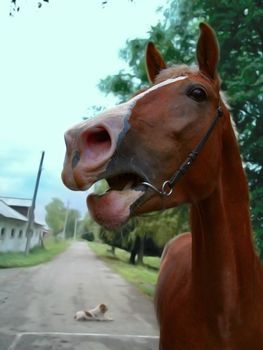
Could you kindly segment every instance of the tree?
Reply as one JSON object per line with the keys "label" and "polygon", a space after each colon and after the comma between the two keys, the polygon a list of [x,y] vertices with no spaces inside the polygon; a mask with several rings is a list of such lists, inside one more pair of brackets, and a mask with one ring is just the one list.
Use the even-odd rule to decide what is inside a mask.
{"label": "tree", "polygon": [[94,221],[89,214],[90,213],[87,213],[83,220],[80,222],[78,232],[81,235],[88,233],[92,233],[94,235],[94,239],[97,240],[99,239],[100,231],[102,230],[101,226]]}
{"label": "tree", "polygon": [[136,257],[138,254],[138,257],[137,262],[141,265],[143,264],[144,248],[145,235],[139,236],[141,235],[136,235],[134,240],[132,246],[130,254],[129,262],[134,265],[136,264]]}
{"label": "tree", "polygon": [[53,198],[51,202],[45,207],[46,212],[46,216],[45,220],[49,227],[52,231],[54,235],[61,233],[65,228],[65,238],[73,237],[74,234],[75,222],[79,219],[80,215],[79,211],[74,209],[66,208],[64,204],[61,200],[57,198]]}
{"label": "tree", "polygon": [[78,210],[74,209],[68,209],[68,217],[65,229],[65,238],[72,238],[74,235],[75,225],[76,225],[79,218],[80,218],[80,214]]}
{"label": "tree", "polygon": [[136,219],[136,223],[132,232],[132,235],[142,237],[151,236],[158,247],[162,247],[172,238],[176,235],[185,231],[189,231],[188,218],[188,206],[184,205],[179,207],[165,210],[148,215],[139,217]]}
{"label": "tree", "polygon": [[134,222],[130,221],[124,225],[120,228],[115,230],[107,230],[103,228],[102,228],[100,232],[99,237],[103,242],[111,246],[111,250],[114,255],[115,253],[115,248],[117,247],[122,249],[129,250],[131,245],[130,233],[133,227],[133,223]]}
{"label": "tree", "polygon": [[57,198],[53,198],[51,202],[46,206],[45,205],[46,215],[45,219],[47,224],[52,231],[54,235],[56,235],[63,230],[66,214],[66,209],[63,202],[59,199]]}
{"label": "tree", "polygon": [[252,221],[257,244],[263,257],[263,164],[262,160],[263,142],[263,120],[260,116],[263,102],[262,96],[263,82],[262,74],[263,68],[263,57],[262,45],[263,31],[261,21],[263,11],[260,0],[248,0],[239,2],[206,0],[192,1],[183,0],[179,2],[174,0],[163,10],[164,17],[162,21],[150,29],[148,38],[127,40],[125,48],[120,51],[120,57],[128,63],[129,67],[127,71],[122,70],[112,77],[107,77],[100,81],[99,87],[102,91],[116,95],[120,101],[126,100],[133,93],[148,84],[144,66],[144,52],[147,41],[154,41],[160,49],[167,62],[191,64],[195,61],[195,45],[198,32],[198,23],[207,20],[217,33],[221,49],[221,56],[219,70],[223,82],[222,90],[226,91],[231,108],[232,115],[238,129],[240,146],[249,182],[251,198]]}

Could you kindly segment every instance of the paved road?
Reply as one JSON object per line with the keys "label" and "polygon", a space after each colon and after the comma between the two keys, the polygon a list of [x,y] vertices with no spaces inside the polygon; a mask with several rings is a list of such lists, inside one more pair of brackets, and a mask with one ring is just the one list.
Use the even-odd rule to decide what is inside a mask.
{"label": "paved road", "polygon": [[[158,332],[154,314],[152,302],[112,271],[89,250],[85,242],[76,242],[65,252],[52,261],[32,268],[8,269],[0,269],[0,350],[108,350],[158,350]],[[115,321],[107,322],[78,322],[73,319],[73,315],[77,310],[94,306],[100,303],[105,303],[109,305],[109,316],[113,317]]]}

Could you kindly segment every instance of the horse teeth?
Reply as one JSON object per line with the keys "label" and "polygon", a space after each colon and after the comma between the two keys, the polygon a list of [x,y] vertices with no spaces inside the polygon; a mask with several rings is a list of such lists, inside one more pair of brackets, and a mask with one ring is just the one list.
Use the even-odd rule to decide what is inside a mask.
{"label": "horse teeth", "polygon": [[123,190],[126,190],[131,188],[133,184],[133,181],[128,182],[124,187]]}

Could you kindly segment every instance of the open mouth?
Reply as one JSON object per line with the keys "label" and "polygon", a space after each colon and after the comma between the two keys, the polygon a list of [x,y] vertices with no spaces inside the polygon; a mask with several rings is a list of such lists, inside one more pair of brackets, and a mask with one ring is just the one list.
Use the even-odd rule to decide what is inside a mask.
{"label": "open mouth", "polygon": [[105,179],[107,182],[109,186],[109,190],[123,191],[128,190],[132,188],[135,188],[141,184],[144,180],[143,178],[136,174],[128,173],[126,174],[120,174],[115,176],[109,177]]}
{"label": "open mouth", "polygon": [[141,203],[146,192],[146,188],[141,183],[145,180],[137,174],[128,173],[126,174],[121,174],[113,176],[110,176],[105,179],[109,185],[109,189],[104,193],[99,195],[97,194],[90,194],[87,199],[87,204],[91,214],[98,223],[108,229],[112,230],[117,228],[127,221],[135,208]]}

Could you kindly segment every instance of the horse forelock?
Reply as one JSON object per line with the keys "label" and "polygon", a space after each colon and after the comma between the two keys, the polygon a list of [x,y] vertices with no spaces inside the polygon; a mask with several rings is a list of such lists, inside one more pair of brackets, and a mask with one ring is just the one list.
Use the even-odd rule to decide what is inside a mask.
{"label": "horse forelock", "polygon": [[157,75],[155,80],[155,84],[158,84],[166,80],[170,79],[174,79],[180,76],[186,76],[192,74],[196,74],[198,71],[198,67],[196,66],[188,66],[184,64],[180,64],[182,65],[174,65],[165,69],[161,70],[159,74]]}

